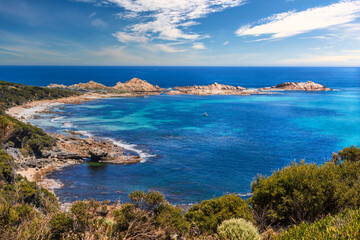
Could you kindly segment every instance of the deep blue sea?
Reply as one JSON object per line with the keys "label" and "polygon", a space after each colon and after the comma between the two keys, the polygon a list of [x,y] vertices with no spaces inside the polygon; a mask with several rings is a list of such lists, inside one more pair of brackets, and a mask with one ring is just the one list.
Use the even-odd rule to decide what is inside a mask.
{"label": "deep blue sea", "polygon": [[[127,201],[127,193],[136,190],[155,190],[164,193],[170,202],[185,204],[196,202],[229,193],[248,194],[251,190],[251,182],[257,174],[268,174],[291,163],[302,159],[320,164],[331,158],[331,154],[346,146],[360,143],[360,68],[252,68],[230,67],[0,67],[0,80],[42,86],[52,83],[71,84],[93,80],[109,86],[137,77],[166,88],[182,85],[205,85],[215,82],[251,88],[270,86],[284,82],[314,81],[337,90],[330,92],[285,92],[279,95],[227,96],[170,96],[166,95],[132,98],[117,98],[97,100],[77,105],[66,105],[64,109],[54,109],[63,112],[61,116],[46,115],[45,118],[32,120],[33,123],[49,131],[71,130],[84,132],[96,136],[110,138],[146,158],[145,162],[132,165],[96,165],[88,163],[67,167],[53,173],[49,176],[63,182],[64,187],[55,191],[62,201],[70,201],[89,198]],[[207,118],[202,114],[208,112]]]}

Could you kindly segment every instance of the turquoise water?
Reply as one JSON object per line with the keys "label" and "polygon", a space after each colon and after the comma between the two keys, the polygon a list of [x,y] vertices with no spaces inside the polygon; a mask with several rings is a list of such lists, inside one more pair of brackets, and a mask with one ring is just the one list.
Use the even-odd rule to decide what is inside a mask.
{"label": "turquoise water", "polygon": [[[231,192],[246,196],[251,190],[250,183],[257,174],[271,174],[272,171],[288,165],[291,161],[304,159],[308,162],[322,163],[331,157],[331,153],[353,144],[360,144],[360,68],[285,68],[203,67],[14,67],[0,66],[0,79],[8,81],[40,86],[45,86],[51,83],[71,84],[93,80],[112,87],[118,81],[124,82],[134,77],[138,77],[165,88],[187,85],[206,85],[215,82],[251,88],[270,86],[284,82],[314,81],[338,90],[331,92],[289,92],[278,95],[244,96],[170,96],[164,95],[139,98],[119,98],[98,100],[78,105],[69,105],[64,109],[54,109],[64,113],[53,120],[51,116],[31,121],[49,131],[74,130],[93,135],[108,138],[145,158],[145,162],[133,165],[95,165],[88,163],[68,167],[52,173],[51,177],[58,179],[64,183],[64,187],[55,191],[62,201],[70,201],[89,198],[127,201],[127,194],[134,190],[156,190],[162,192],[173,203],[192,203]],[[208,112],[207,118],[202,114]]]}
{"label": "turquoise water", "polygon": [[[92,135],[110,138],[116,141],[123,140],[122,144],[144,156],[147,161],[139,164],[123,166],[117,165],[106,165],[94,166],[86,163],[68,167],[53,173],[50,177],[61,180],[65,186],[55,192],[64,201],[94,198],[100,200],[109,199],[127,201],[126,195],[133,190],[156,190],[164,193],[171,202],[184,204],[191,203],[232,192],[246,195],[250,190],[250,183],[257,174],[269,174],[274,170],[281,168],[294,160],[321,163],[330,158],[332,153],[346,146],[360,143],[360,90],[351,90],[328,92],[290,92],[279,95],[241,96],[153,96],[138,98],[122,98],[104,99],[77,105],[67,105],[60,118],[52,122],[48,118],[33,120],[35,124],[53,129],[82,130]],[[207,118],[202,114],[208,112]]]}

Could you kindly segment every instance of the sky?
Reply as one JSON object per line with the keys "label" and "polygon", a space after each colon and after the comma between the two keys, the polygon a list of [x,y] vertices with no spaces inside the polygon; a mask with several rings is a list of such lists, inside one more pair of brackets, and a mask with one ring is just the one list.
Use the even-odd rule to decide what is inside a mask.
{"label": "sky", "polygon": [[122,66],[360,66],[360,0],[192,0],[0,0],[0,65],[99,65]]}

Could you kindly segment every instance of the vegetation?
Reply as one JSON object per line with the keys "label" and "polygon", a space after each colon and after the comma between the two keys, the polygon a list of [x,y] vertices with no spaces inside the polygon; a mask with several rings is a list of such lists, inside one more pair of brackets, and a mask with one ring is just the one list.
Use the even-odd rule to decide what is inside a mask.
{"label": "vegetation", "polygon": [[240,197],[234,194],[228,194],[230,195],[225,195],[219,198],[204,201],[191,207],[188,211],[185,216],[192,222],[194,227],[198,228],[202,234],[211,234],[216,233],[217,229],[221,222],[233,218],[243,218],[249,221],[253,221],[253,217],[249,205]]}
{"label": "vegetation", "polygon": [[[278,171],[276,171],[269,177],[258,176],[252,184],[253,195],[249,201],[253,209],[255,218],[261,230],[269,226],[277,229],[304,222],[312,222],[329,214],[335,214],[346,208],[353,208],[360,205],[360,185],[359,181],[360,173],[360,162],[352,159],[357,159],[358,151],[349,152],[346,148],[338,154],[345,152],[349,154],[343,155],[341,163],[338,161],[328,162],[322,165],[299,163],[295,163]],[[352,149],[358,147],[350,147]]]}
{"label": "vegetation", "polygon": [[80,95],[80,93],[74,91],[59,89],[53,89],[41,87],[24,85],[20,84],[12,83],[10,82],[0,81],[0,103],[3,103],[2,109],[6,109],[14,106],[21,105],[30,101],[49,99],[53,99],[72,96],[75,95]]}
{"label": "vegetation", "polygon": [[22,122],[5,114],[0,114],[0,132],[3,132],[4,134],[0,139],[0,146],[6,144],[11,147],[19,148],[24,155],[32,155],[41,156],[41,150],[51,147],[55,144],[55,139],[46,133],[41,129],[35,126],[28,124]]}
{"label": "vegetation", "polygon": [[[259,239],[258,230],[262,233],[262,238],[277,239],[358,239],[360,230],[360,149],[356,146],[350,146],[333,155],[331,160],[321,165],[308,164],[303,161],[273,172],[271,176],[257,176],[252,185],[252,196],[247,202],[234,194],[229,194],[193,205],[187,212],[168,203],[162,193],[135,191],[129,195],[130,202],[120,205],[116,204],[110,205],[108,201],[103,202],[89,201],[76,201],[67,212],[61,211],[56,197],[51,193],[37,184],[15,174],[16,163],[5,151],[0,149],[0,239],[157,239]],[[12,118],[4,113],[4,109],[33,100],[48,99],[68,96],[80,93],[69,91],[27,86],[0,81],[0,147],[7,148],[14,147],[19,149],[23,155],[41,156],[41,150],[54,146],[55,140],[40,129]]]}
{"label": "vegetation", "polygon": [[5,109],[14,106],[19,105],[36,100],[53,99],[72,96],[73,95],[79,95],[80,93],[73,91],[58,89],[53,89],[31,86],[1,81],[0,82],[0,146],[7,144],[8,147],[12,147],[19,148],[24,155],[34,155],[41,156],[41,150],[53,146],[55,143],[55,139],[48,135],[40,128],[22,122],[5,114]]}
{"label": "vegetation", "polygon": [[360,209],[352,210],[347,209],[343,212],[334,216],[328,216],[324,219],[318,220],[311,224],[307,223],[301,223],[300,225],[291,227],[286,231],[282,233],[275,237],[275,239],[282,240],[304,239],[309,240],[317,240],[340,239],[359,239],[360,227]]}
{"label": "vegetation", "polygon": [[240,218],[241,219],[232,219],[223,221],[221,225],[218,228],[218,234],[221,239],[228,240],[259,240],[260,236],[257,229],[252,223]]}

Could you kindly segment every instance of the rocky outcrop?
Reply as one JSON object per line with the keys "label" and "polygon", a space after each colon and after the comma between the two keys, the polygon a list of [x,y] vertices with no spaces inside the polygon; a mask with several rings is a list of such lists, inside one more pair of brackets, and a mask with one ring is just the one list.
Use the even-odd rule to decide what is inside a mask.
{"label": "rocky outcrop", "polygon": [[163,89],[162,89],[158,86],[157,85],[155,86],[145,81],[138,78],[134,78],[124,83],[119,82],[112,88],[120,91],[131,92],[155,92],[165,90]]}
{"label": "rocky outcrop", "polygon": [[64,89],[68,88],[68,86],[61,84],[51,84],[47,86],[47,88],[51,88]]}
{"label": "rocky outcrop", "polygon": [[99,162],[114,164],[130,164],[137,163],[143,160],[142,158],[136,155],[129,154],[124,152],[124,149],[114,144],[112,141],[108,140],[89,138],[83,138],[73,135],[65,135],[53,134],[58,140],[56,146],[51,149],[45,149],[41,151],[41,157],[31,156],[23,156],[20,150],[16,148],[9,147],[6,149],[7,153],[13,157],[16,163],[20,168],[25,169],[31,168],[42,169],[47,167],[50,165],[59,165],[79,163],[86,159]]}
{"label": "rocky outcrop", "polygon": [[110,88],[104,85],[93,81],[89,81],[88,83],[82,83],[71,85],[67,88],[72,89],[90,90],[105,90]]}
{"label": "rocky outcrop", "polygon": [[116,145],[111,141],[102,139],[86,138],[82,138],[78,136],[72,135],[67,135],[65,136],[56,134],[56,137],[59,139],[57,145],[57,149],[51,151],[50,154],[55,154],[57,158],[83,159],[89,158],[93,161],[104,162],[108,163],[121,164],[127,164],[136,163],[144,160],[139,157],[140,156],[125,154],[124,149]]}
{"label": "rocky outcrop", "polygon": [[215,82],[214,84],[208,85],[203,85],[197,86],[199,85],[189,86],[179,87],[175,87],[171,90],[167,92],[166,93],[166,94],[175,95],[183,94],[190,95],[242,95],[257,94],[259,93],[255,90],[248,90],[242,87],[238,86],[237,87],[228,85],[219,84]]}
{"label": "rocky outcrop", "polygon": [[295,82],[297,83],[292,82],[288,82],[276,85],[276,86],[261,88],[258,89],[261,91],[332,91],[332,89],[326,87],[320,84],[310,81],[306,82]]}
{"label": "rocky outcrop", "polygon": [[91,81],[87,83],[81,83],[68,86],[56,84],[52,84],[48,85],[48,88],[57,88],[77,90],[95,91],[101,90],[105,92],[111,93],[116,92],[137,93],[138,92],[147,93],[156,92],[160,92],[165,90],[156,85],[155,86],[145,81],[138,78],[134,78],[124,83],[119,82],[113,87],[108,87],[102,84],[92,81]]}

